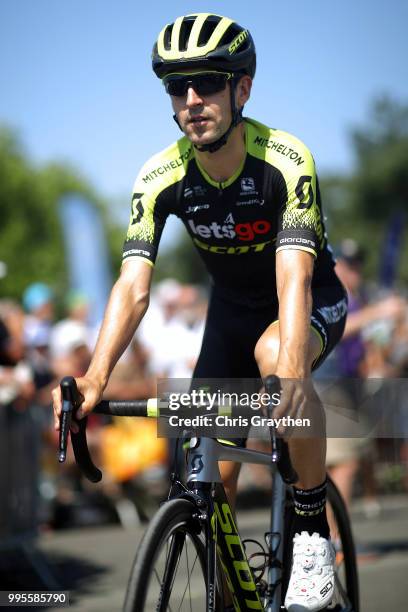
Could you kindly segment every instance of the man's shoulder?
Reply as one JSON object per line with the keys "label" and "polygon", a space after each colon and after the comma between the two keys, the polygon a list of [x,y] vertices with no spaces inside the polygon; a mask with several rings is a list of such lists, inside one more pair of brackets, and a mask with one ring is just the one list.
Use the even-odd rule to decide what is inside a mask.
{"label": "man's shoulder", "polygon": [[191,144],[186,137],[182,137],[161,151],[149,158],[142,167],[136,180],[135,190],[141,186],[150,187],[155,191],[158,191],[182,179],[185,175],[188,164],[192,156],[192,148]]}
{"label": "man's shoulder", "polygon": [[287,131],[267,126],[260,122],[248,118],[246,121],[248,133],[248,152],[256,157],[264,160],[274,165],[278,165],[299,167],[313,163],[313,158],[309,149],[302,140]]}

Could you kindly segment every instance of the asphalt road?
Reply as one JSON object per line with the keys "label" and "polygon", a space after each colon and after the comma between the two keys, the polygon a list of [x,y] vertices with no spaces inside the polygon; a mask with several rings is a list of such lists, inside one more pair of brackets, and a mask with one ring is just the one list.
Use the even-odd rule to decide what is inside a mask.
{"label": "asphalt road", "polygon": [[[71,604],[69,608],[72,612],[119,612],[123,603],[124,593],[131,564],[144,528],[125,529],[116,527],[86,528],[48,534],[41,537],[38,546],[62,589],[70,591]],[[368,520],[357,503],[353,507],[353,528],[358,551],[362,612],[389,612],[404,611],[408,609],[408,496],[381,498],[381,514]],[[243,537],[262,537],[263,526],[267,524],[268,516],[266,511],[241,511],[238,520]],[[27,574],[27,588],[35,588],[32,575]],[[18,578],[25,583],[22,569]],[[3,579],[1,589],[5,589],[6,584]]]}

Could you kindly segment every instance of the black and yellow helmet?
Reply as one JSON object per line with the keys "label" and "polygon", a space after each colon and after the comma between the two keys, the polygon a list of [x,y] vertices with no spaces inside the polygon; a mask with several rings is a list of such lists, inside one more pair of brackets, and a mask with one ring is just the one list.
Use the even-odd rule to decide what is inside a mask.
{"label": "black and yellow helmet", "polygon": [[179,17],[174,22],[165,26],[160,33],[152,53],[152,64],[155,74],[160,78],[182,67],[187,68],[199,68],[246,74],[253,78],[255,73],[256,65],[256,58],[255,47],[251,34],[245,29],[229,18],[209,13],[198,13]]}

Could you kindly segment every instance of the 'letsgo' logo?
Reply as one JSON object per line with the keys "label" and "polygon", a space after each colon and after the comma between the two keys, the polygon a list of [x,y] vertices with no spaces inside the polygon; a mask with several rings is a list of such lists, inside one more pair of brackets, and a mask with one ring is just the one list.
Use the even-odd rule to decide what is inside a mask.
{"label": "'letsgo' logo", "polygon": [[236,238],[241,241],[251,241],[258,235],[265,235],[271,230],[271,223],[266,220],[257,220],[253,222],[235,223],[231,213],[226,219],[222,225],[214,221],[208,225],[201,224],[196,225],[193,220],[189,220],[188,224],[192,233],[203,238],[209,238],[214,237],[218,239],[227,239],[232,240]]}

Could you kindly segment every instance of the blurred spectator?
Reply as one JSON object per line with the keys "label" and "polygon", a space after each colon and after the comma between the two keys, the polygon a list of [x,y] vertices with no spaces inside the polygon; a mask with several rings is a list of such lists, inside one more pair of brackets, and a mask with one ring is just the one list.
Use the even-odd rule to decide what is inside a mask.
{"label": "blurred spectator", "polygon": [[[138,501],[135,496],[135,478],[146,470],[153,470],[155,475],[162,477],[165,473],[164,469],[157,471],[157,467],[163,467],[167,460],[167,439],[157,437],[157,422],[153,419],[122,418],[113,418],[113,423],[104,428],[101,433],[101,460],[107,475],[120,486],[116,491],[116,499],[130,498],[138,510]],[[139,399],[157,396],[156,380],[149,371],[147,353],[139,341],[134,338],[128,351],[126,359],[121,359],[114,369],[107,387],[103,396],[118,399]]]}
{"label": "blurred spectator", "polygon": [[79,377],[84,375],[90,363],[91,355],[88,343],[88,331],[85,325],[77,321],[66,319],[56,324],[52,329],[50,335],[49,348],[52,370],[55,376],[59,379],[67,375]]}
{"label": "blurred spectator", "polygon": [[23,358],[25,354],[24,337],[24,313],[19,304],[11,300],[0,300],[0,365],[14,365]]}
{"label": "blurred spectator", "polygon": [[207,301],[203,293],[192,285],[182,285],[173,279],[167,279],[157,285],[152,297],[152,305],[144,318],[138,331],[137,336],[147,349],[150,357],[150,365],[153,373],[162,378],[190,378],[192,374],[200,349],[203,335]]}
{"label": "blurred spectator", "polygon": [[77,321],[85,325],[88,323],[89,316],[90,306],[89,300],[85,294],[79,291],[75,290],[71,290],[68,294],[66,301],[67,318],[71,320]]}
{"label": "blurred spectator", "polygon": [[54,296],[52,290],[48,286],[43,283],[35,283],[28,286],[24,292],[22,300],[24,308],[27,314],[24,324],[24,338],[28,351],[27,355],[34,372],[34,379],[37,390],[49,385],[53,378],[49,362],[48,346],[51,329],[54,316]]}
{"label": "blurred spectator", "polygon": [[11,300],[2,300],[0,303],[0,404],[6,405],[12,402],[20,409],[24,408],[34,398],[33,372],[25,359],[25,352],[23,338],[23,328],[24,314],[20,306]]}
{"label": "blurred spectator", "polygon": [[[364,252],[354,240],[346,239],[341,243],[337,253],[336,273],[347,289],[349,304],[348,314],[343,339],[335,350],[331,363],[336,376],[347,378],[379,378],[391,375],[397,372],[387,365],[378,343],[372,341],[374,336],[373,331],[377,329],[377,341],[381,334],[383,344],[390,340],[390,334],[400,320],[405,315],[406,305],[403,299],[395,295],[391,295],[375,303],[368,304],[364,292],[363,276]],[[378,512],[378,505],[375,499],[375,484],[373,472],[373,442],[367,439],[347,437],[340,438],[328,438],[327,463],[331,475],[341,492],[347,504],[351,501],[352,490],[355,477],[359,467],[362,472],[367,514]],[[359,403],[358,391],[363,385],[351,385],[352,393],[348,392],[344,382],[332,391],[337,398],[331,400],[334,404],[341,405],[348,410],[357,411]]]}
{"label": "blurred spectator", "polygon": [[113,370],[104,393],[104,397],[121,400],[144,399],[157,396],[157,390],[156,379],[152,374],[150,370],[148,352],[138,339],[134,338],[126,352],[122,356]]}
{"label": "blurred spectator", "polygon": [[181,285],[175,279],[167,279],[157,284],[152,290],[149,308],[140,325],[137,331],[137,336],[148,352],[152,371],[157,372],[161,372],[163,368],[160,362],[160,355],[156,353],[166,350],[162,336],[162,329],[168,325],[171,325],[172,319],[176,316],[181,292]]}
{"label": "blurred spectator", "polygon": [[54,298],[52,290],[45,283],[34,283],[27,287],[23,294],[23,305],[28,315],[25,324],[25,337],[27,346],[31,346],[39,334],[43,333],[45,338],[49,334],[54,315]]}
{"label": "blurred spectator", "polygon": [[[347,320],[342,340],[337,349],[337,366],[343,376],[359,376],[362,362],[367,352],[362,332],[370,325],[376,324],[378,330],[380,325],[384,330],[384,324],[391,331],[400,318],[404,316],[406,307],[403,299],[395,295],[391,295],[373,304],[368,304],[364,291],[363,277],[362,272],[365,256],[363,251],[354,240],[346,239],[341,244],[337,254],[336,273],[347,289],[349,303]],[[374,377],[376,374],[368,374]]]}
{"label": "blurred spectator", "polygon": [[179,310],[177,318],[180,328],[178,336],[174,339],[172,347],[173,351],[172,359],[168,366],[167,376],[171,378],[191,378],[201,347],[205,324],[205,320],[207,309],[207,300],[206,295],[193,285],[184,285],[181,290],[179,300]]}

